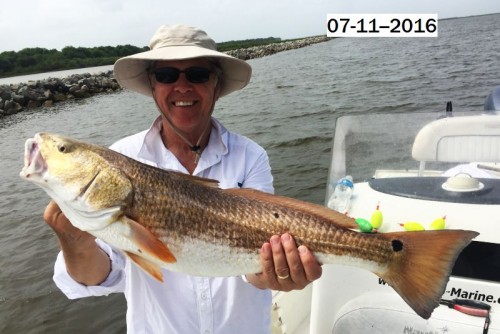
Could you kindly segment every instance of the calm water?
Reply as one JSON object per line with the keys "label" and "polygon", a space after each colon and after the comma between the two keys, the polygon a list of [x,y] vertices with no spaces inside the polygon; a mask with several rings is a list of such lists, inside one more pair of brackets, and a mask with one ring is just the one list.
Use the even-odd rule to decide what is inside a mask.
{"label": "calm water", "polygon": [[[221,99],[214,114],[230,129],[248,136],[267,148],[274,171],[276,193],[323,204],[334,121],[340,115],[360,113],[443,111],[447,101],[452,100],[455,110],[481,110],[484,99],[494,86],[500,85],[500,14],[478,17],[440,21],[439,38],[408,38],[339,39],[250,61],[254,71],[252,82],[242,91]],[[125,333],[125,304],[122,295],[69,301],[57,289],[51,279],[54,261],[58,248],[55,236],[42,220],[42,212],[49,199],[39,188],[20,179],[18,175],[22,167],[24,140],[39,131],[53,131],[104,145],[148,127],[158,113],[149,99],[130,92],[119,92],[59,105],[53,108],[27,112],[0,119],[1,162],[0,191],[0,333]]]}
{"label": "calm water", "polygon": [[57,78],[62,78],[78,73],[86,73],[84,72],[93,73],[105,72],[113,69],[113,65],[106,65],[108,66],[87,67],[89,68],[56,71],[37,74],[28,75],[24,75],[6,78],[0,78],[0,85],[4,84],[25,83],[30,80],[40,80],[45,79],[50,77]]}

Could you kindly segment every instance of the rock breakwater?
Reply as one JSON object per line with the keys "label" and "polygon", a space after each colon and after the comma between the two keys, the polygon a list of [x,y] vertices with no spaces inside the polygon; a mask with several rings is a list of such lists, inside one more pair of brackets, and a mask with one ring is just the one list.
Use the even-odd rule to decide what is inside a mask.
{"label": "rock breakwater", "polygon": [[[0,85],[0,117],[11,115],[27,109],[32,109],[42,107],[50,107],[55,103],[76,99],[80,99],[87,98],[96,94],[113,92],[121,89],[114,76],[112,71],[107,71],[94,74],[87,73],[71,75],[65,78],[51,78],[7,85]],[[325,36],[317,36],[306,38],[235,50],[225,52],[234,57],[245,60],[253,59],[270,55],[283,51],[301,48],[313,44],[323,42],[329,39]]]}
{"label": "rock breakwater", "polygon": [[225,53],[227,54],[240,59],[247,60],[271,55],[280,52],[295,49],[301,48],[313,44],[324,42],[330,39],[325,36],[317,36],[313,37],[309,37],[301,39],[294,40],[253,47],[228,51]]}
{"label": "rock breakwater", "polygon": [[108,71],[95,74],[86,73],[82,74],[75,74],[62,79],[56,78],[51,78],[7,85],[0,85],[0,116],[12,115],[26,109],[31,109],[41,107],[50,107],[55,103],[61,102],[69,100],[87,98],[97,93],[110,92],[121,89],[114,77],[112,71]]}

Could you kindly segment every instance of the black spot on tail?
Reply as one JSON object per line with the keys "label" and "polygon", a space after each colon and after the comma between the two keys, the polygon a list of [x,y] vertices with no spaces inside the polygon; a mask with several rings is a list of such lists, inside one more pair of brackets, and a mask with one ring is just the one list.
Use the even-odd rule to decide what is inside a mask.
{"label": "black spot on tail", "polygon": [[274,217],[277,218],[279,218],[279,213],[274,213]]}
{"label": "black spot on tail", "polygon": [[402,241],[398,240],[392,240],[392,247],[395,252],[398,252],[403,250],[403,245]]}

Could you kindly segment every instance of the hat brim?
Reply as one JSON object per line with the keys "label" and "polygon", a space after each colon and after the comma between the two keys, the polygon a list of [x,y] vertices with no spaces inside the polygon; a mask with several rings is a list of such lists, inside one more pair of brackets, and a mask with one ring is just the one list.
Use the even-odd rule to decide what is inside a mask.
{"label": "hat brim", "polygon": [[246,62],[223,53],[194,45],[184,45],[182,46],[173,46],[155,49],[136,54],[118,59],[114,65],[114,75],[119,84],[123,87],[140,93],[148,96],[152,96],[152,92],[148,76],[148,70],[153,61],[166,60],[181,60],[199,58],[217,58],[222,70],[220,97],[243,88],[248,84],[251,76],[251,66]]}

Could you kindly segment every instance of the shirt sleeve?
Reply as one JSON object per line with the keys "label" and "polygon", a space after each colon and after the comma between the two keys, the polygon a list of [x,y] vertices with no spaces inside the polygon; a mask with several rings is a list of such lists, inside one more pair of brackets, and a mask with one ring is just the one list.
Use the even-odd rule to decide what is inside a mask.
{"label": "shirt sleeve", "polygon": [[100,296],[109,295],[110,293],[123,292],[125,287],[125,276],[123,271],[125,264],[125,259],[123,255],[110,247],[110,246],[96,238],[96,242],[101,249],[107,253],[110,258],[112,268],[110,273],[104,282],[97,286],[88,286],[81,284],[76,281],[68,274],[62,252],[59,252],[55,263],[53,279],[58,288],[70,299],[74,299],[92,296]]}
{"label": "shirt sleeve", "polygon": [[273,177],[271,171],[268,155],[263,149],[261,153],[258,157],[253,165],[248,170],[242,187],[246,188],[250,188],[260,190],[269,193],[274,193],[273,181]]}

